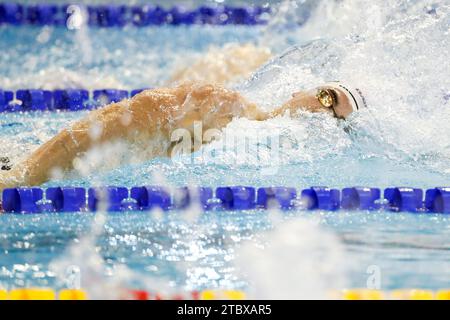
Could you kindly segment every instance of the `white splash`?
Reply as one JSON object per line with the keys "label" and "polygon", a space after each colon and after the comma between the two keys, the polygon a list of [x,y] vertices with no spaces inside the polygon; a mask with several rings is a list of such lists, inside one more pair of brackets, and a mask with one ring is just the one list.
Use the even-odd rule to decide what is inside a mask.
{"label": "white splash", "polygon": [[[272,34],[273,38],[284,41],[284,47],[291,43],[292,36],[298,46],[290,49],[263,67],[244,85],[236,88],[251,100],[268,109],[274,108],[288,99],[293,92],[315,87],[331,80],[339,80],[361,89],[367,100],[369,108],[357,113],[347,123],[358,133],[353,136],[353,149],[361,154],[404,161],[418,161],[439,172],[448,172],[450,168],[447,160],[450,156],[450,141],[446,133],[450,119],[449,97],[450,79],[450,65],[447,61],[450,48],[450,5],[446,3],[435,3],[431,1],[417,1],[413,2],[397,0],[368,2],[356,0],[335,1],[318,1],[304,26],[284,34]],[[320,129],[321,134],[333,128],[326,126]],[[308,121],[301,121],[299,126],[309,126]],[[282,26],[290,21],[280,19]],[[330,149],[329,155],[335,154],[335,149]],[[307,41],[321,36],[321,40]],[[291,1],[287,5],[297,5]]]}
{"label": "white splash", "polygon": [[237,250],[236,266],[249,283],[248,295],[252,299],[325,299],[330,298],[330,291],[344,288],[346,284],[346,274],[348,267],[344,251],[339,239],[332,233],[319,227],[316,223],[310,220],[296,218],[298,219],[283,222],[275,226],[273,230],[262,236],[265,243],[264,247],[248,243]]}

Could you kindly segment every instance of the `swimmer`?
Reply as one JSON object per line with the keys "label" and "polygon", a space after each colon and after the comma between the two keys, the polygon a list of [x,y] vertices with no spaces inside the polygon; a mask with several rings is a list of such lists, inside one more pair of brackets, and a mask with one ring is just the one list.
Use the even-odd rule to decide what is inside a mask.
{"label": "swimmer", "polygon": [[204,130],[213,129],[223,129],[235,118],[244,117],[251,120],[262,121],[288,113],[293,115],[299,111],[322,112],[344,120],[353,112],[364,106],[365,102],[360,92],[338,82],[329,83],[310,90],[295,92],[289,100],[279,107],[269,112],[262,111],[256,104],[248,101],[238,92],[227,89],[223,85],[191,82],[174,86],[143,91],[132,98],[108,105],[90,112],[86,117],[67,128],[42,145],[23,161],[11,167],[11,163],[5,163],[8,170],[0,170],[0,191],[6,188],[40,185],[51,178],[53,170],[58,169],[65,171],[72,169],[76,161],[92,148],[107,142],[122,141],[133,144],[145,144],[151,141],[157,141],[163,147],[151,153],[150,157],[170,156],[172,148],[179,142],[172,139],[172,133],[178,129],[188,129],[193,137],[193,122],[200,122]]}
{"label": "swimmer", "polygon": [[[192,132],[194,122],[199,121],[205,130],[213,128],[222,129],[235,118],[244,117],[252,120],[263,121],[287,113],[294,114],[300,110],[312,112],[323,112],[344,120],[353,112],[359,109],[365,103],[357,90],[352,90],[339,83],[330,83],[311,90],[296,92],[285,104],[271,112],[264,112],[236,92],[217,85],[191,83],[169,88],[162,88],[144,91],[130,99],[108,105],[89,113],[87,117],[61,132],[33,152],[26,160],[7,171],[7,176],[0,180],[0,189],[12,187],[40,185],[50,179],[52,169],[57,168],[70,171],[75,160],[95,145],[116,140],[124,140],[131,143],[148,141],[157,138],[162,142],[172,146],[177,141],[171,141],[171,134],[177,129],[183,128]],[[170,148],[166,148],[165,152],[156,153],[151,156],[169,156]]]}

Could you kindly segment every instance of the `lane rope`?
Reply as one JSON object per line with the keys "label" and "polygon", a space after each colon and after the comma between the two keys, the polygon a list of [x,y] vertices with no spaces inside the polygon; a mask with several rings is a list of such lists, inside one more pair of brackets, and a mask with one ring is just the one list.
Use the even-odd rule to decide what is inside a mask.
{"label": "lane rope", "polygon": [[145,211],[158,208],[164,211],[185,209],[198,202],[205,211],[215,210],[234,211],[277,208],[283,210],[318,210],[329,211],[348,210],[405,212],[429,214],[434,213],[450,214],[450,188],[441,187],[425,190],[407,187],[394,187],[385,189],[366,187],[351,187],[340,189],[324,187],[312,187],[300,190],[292,187],[264,187],[258,188],[247,186],[233,186],[219,187],[215,189],[208,187],[185,187],[169,188],[161,186],[143,186],[131,187],[106,186],[89,188],[75,187],[54,187],[46,188],[30,187],[10,188],[2,191],[2,209],[4,213],[30,214],[35,213],[68,212],[94,212],[101,208],[111,212],[134,211]]}
{"label": "lane rope", "polygon": [[71,111],[90,110],[111,103],[120,101],[134,96],[147,88],[135,89],[130,91],[118,89],[102,89],[89,91],[84,89],[60,89],[54,90],[32,89],[21,89],[14,91],[0,89],[0,113],[5,112],[26,112],[59,111]]}
{"label": "lane rope", "polygon": [[138,27],[169,25],[177,26],[182,25],[241,25],[250,26],[267,24],[271,10],[269,6],[240,6],[206,5],[195,8],[187,8],[179,5],[168,8],[157,5],[146,4],[142,5],[126,5],[116,4],[94,5],[53,4],[49,3],[32,4],[8,3],[0,3],[0,24],[16,25],[57,26],[67,26],[73,16],[78,14],[77,19],[86,15],[87,25],[100,28],[133,26]]}

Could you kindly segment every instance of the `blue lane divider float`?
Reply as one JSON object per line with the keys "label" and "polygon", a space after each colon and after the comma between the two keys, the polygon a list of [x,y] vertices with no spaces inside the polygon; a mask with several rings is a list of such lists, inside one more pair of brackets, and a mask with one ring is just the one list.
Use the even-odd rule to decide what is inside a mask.
{"label": "blue lane divider float", "polygon": [[425,207],[428,211],[433,212],[446,213],[450,213],[450,188],[437,188],[433,189],[426,190],[425,203]]}
{"label": "blue lane divider float", "polygon": [[110,186],[97,188],[66,187],[38,188],[19,188],[5,189],[2,195],[4,212],[29,214],[47,212],[79,212],[105,210],[112,212],[131,211],[144,211],[158,208],[163,211],[186,208],[193,203],[199,203],[204,210],[244,210],[278,208],[284,210],[323,210],[327,211],[348,210],[360,210],[373,211],[384,210],[396,212],[431,213],[450,213],[450,188],[442,187],[427,190],[423,200],[423,189],[402,187],[384,189],[383,198],[380,188],[353,187],[340,190],[326,187],[312,187],[299,192],[293,187],[271,187],[257,188],[246,186],[238,186],[220,187],[215,189],[204,187],[185,187],[168,189],[160,186],[143,186],[130,188]]}
{"label": "blue lane divider float", "polygon": [[257,192],[257,204],[258,206],[266,209],[270,207],[270,208],[277,207],[281,209],[292,209],[294,206],[294,201],[297,196],[297,192],[295,188],[277,187],[268,187],[266,188],[259,188]]}
{"label": "blue lane divider float", "polygon": [[322,210],[334,211],[339,209],[340,201],[340,191],[336,189],[332,189],[325,187],[312,187],[309,189],[302,190],[301,197],[305,203],[306,209],[311,210],[317,209]]}
{"label": "blue lane divider float", "polygon": [[[60,9],[57,5],[51,4],[34,4],[36,5],[31,5],[25,9],[26,15],[25,14],[26,21],[31,24],[42,25],[52,25],[59,24],[65,20],[60,15]],[[61,15],[62,11],[63,7],[61,7]]]}
{"label": "blue lane divider float", "polygon": [[131,189],[131,198],[136,200],[141,210],[149,210],[153,209],[157,207],[161,209],[166,210],[170,209],[171,205],[171,197],[168,191],[164,188],[156,186],[151,186],[149,187],[135,187]]}
{"label": "blue lane divider float", "polygon": [[2,112],[7,111],[9,106],[11,106],[12,108],[11,101],[12,101],[14,96],[14,92],[10,91],[5,91],[1,89],[0,90],[0,112]]}
{"label": "blue lane divider float", "polygon": [[377,188],[372,188],[354,187],[352,188],[344,188],[342,191],[341,207],[344,209],[355,210],[353,209],[368,210],[378,210],[381,206],[379,201],[381,196],[381,191]]}
{"label": "blue lane divider float", "polygon": [[22,5],[14,3],[1,3],[0,6],[0,23],[5,23],[14,25],[18,25],[23,23],[24,21],[24,8]]}
{"label": "blue lane divider float", "polygon": [[220,208],[227,210],[245,210],[254,209],[256,204],[255,199],[255,188],[242,186],[235,186],[233,187],[220,187],[216,189],[216,198],[220,200]]}
{"label": "blue lane divider float", "polygon": [[46,190],[46,199],[53,205],[52,209],[57,212],[78,212],[86,210],[86,191],[84,188],[76,187],[69,187],[63,188],[57,187],[53,187]]}
{"label": "blue lane divider float", "polygon": [[56,109],[65,110],[76,111],[85,109],[88,101],[89,101],[89,93],[87,90],[77,89],[68,89],[64,90],[53,90],[53,103],[52,107]]}
{"label": "blue lane divider float", "polygon": [[129,93],[125,90],[109,89],[104,89],[100,90],[94,90],[93,93],[93,99],[100,105],[104,105],[109,103],[118,102],[129,97]]}
{"label": "blue lane divider float", "polygon": [[[138,27],[168,25],[191,25],[195,24],[224,25],[244,25],[248,26],[266,24],[269,19],[269,15],[271,11],[269,6],[223,6],[219,5],[213,6],[202,6],[193,9],[189,9],[182,6],[175,6],[167,9],[161,6],[148,4],[142,5],[132,5],[108,4],[106,5],[86,6],[78,5],[80,9],[84,9],[87,14],[89,26],[102,27],[115,27],[134,26]],[[71,13],[67,11],[70,4],[59,5],[55,4],[38,4],[0,3],[0,24],[21,25],[25,24],[42,26],[43,25],[64,26]]]}
{"label": "blue lane divider float", "polygon": [[21,101],[21,105],[16,107],[20,107],[20,109],[33,111],[44,110],[51,110],[53,107],[53,92],[46,90],[18,90],[16,93],[16,99]]}
{"label": "blue lane divider float", "polygon": [[46,111],[71,111],[88,110],[125,99],[132,97],[146,89],[142,88],[129,91],[118,89],[103,89],[90,91],[83,89],[58,89],[53,91],[38,89],[21,89],[14,92],[10,91],[0,90],[0,112],[23,112]]}
{"label": "blue lane divider float", "polygon": [[423,210],[423,189],[412,188],[402,187],[400,188],[389,188],[385,189],[384,193],[384,197],[388,202],[388,208],[393,211],[400,211],[419,212]]}
{"label": "blue lane divider float", "polygon": [[39,213],[40,211],[37,204],[43,197],[43,190],[39,188],[18,188],[14,189],[5,189],[3,192],[2,203],[4,212],[27,213]]}

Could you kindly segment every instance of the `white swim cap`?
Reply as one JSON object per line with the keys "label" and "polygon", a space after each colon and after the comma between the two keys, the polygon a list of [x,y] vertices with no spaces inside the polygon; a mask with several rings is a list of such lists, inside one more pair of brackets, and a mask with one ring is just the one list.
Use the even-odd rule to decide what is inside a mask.
{"label": "white swim cap", "polygon": [[353,88],[350,86],[346,84],[342,83],[338,81],[333,81],[325,84],[323,87],[329,87],[337,89],[341,89],[341,90],[347,97],[351,103],[354,112],[363,108],[367,107],[367,104],[365,99],[361,91],[357,88]]}

